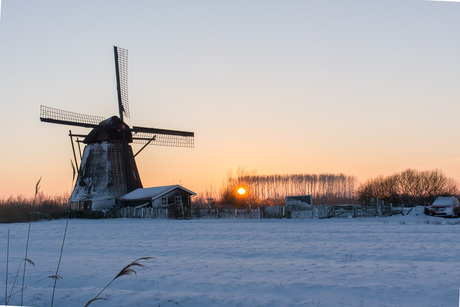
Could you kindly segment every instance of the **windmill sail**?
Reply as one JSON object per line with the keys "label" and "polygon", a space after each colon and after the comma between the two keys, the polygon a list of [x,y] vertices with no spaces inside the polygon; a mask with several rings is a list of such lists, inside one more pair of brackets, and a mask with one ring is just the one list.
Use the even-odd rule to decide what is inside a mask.
{"label": "windmill sail", "polygon": [[123,122],[123,113],[126,117],[130,117],[129,109],[128,96],[128,85],[127,87],[128,79],[128,73],[127,69],[128,65],[128,51],[129,50],[114,46],[115,67],[116,71],[117,90],[118,98],[118,102],[120,118]]}
{"label": "windmill sail", "polygon": [[141,144],[149,142],[149,145],[165,146],[174,147],[183,147],[194,148],[194,133],[192,132],[172,130],[152,128],[133,126],[132,130],[133,134],[133,142]]}
{"label": "windmill sail", "polygon": [[52,123],[83,127],[90,128],[94,128],[98,126],[104,119],[103,117],[89,115],[72,112],[67,111],[45,106],[41,105],[40,108],[40,120],[44,122],[48,122]]}

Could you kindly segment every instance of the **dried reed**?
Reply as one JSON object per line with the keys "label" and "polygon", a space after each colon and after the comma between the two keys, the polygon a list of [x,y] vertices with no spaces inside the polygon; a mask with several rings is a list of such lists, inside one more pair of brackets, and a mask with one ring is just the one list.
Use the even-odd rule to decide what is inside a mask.
{"label": "dried reed", "polygon": [[8,293],[7,289],[8,283],[8,275],[9,257],[9,244],[10,234],[10,230],[8,229],[7,247],[7,253],[6,270],[6,274],[5,291],[5,305],[9,304],[8,303],[8,298],[7,293]]}
{"label": "dried reed", "polygon": [[120,277],[127,275],[131,275],[133,274],[137,276],[137,272],[131,267],[139,266],[137,267],[146,267],[138,261],[145,260],[149,260],[154,258],[152,257],[142,257],[135,260],[129,264],[124,267],[94,298],[88,301],[85,305],[85,307],[89,306],[89,305],[95,301],[100,300],[107,300],[107,298],[99,297],[110,285],[113,282]]}
{"label": "dried reed", "polygon": [[[40,279],[24,287],[24,289],[26,289],[48,278],[52,278],[53,279],[57,278],[58,279],[62,279],[62,277],[53,275],[52,275]],[[13,295],[17,294],[23,290],[21,289],[20,289],[15,292],[9,294],[8,299],[10,299]],[[0,301],[0,303],[6,302],[5,301],[5,299],[4,299]]]}
{"label": "dried reed", "polygon": [[13,292],[16,285],[17,280],[19,275],[19,271],[21,267],[23,261],[27,262],[33,266],[35,266],[35,264],[32,260],[28,259],[21,259],[20,263],[19,263],[15,278],[11,289],[8,298],[9,301],[13,295],[24,291],[22,290],[28,287],[26,286],[24,286],[19,290],[15,292]]}
{"label": "dried reed", "polygon": [[[24,267],[22,284],[21,293],[21,307],[23,304],[23,293],[25,280],[26,266],[27,262],[30,261],[27,257],[28,253],[29,240],[30,236],[31,223],[29,223],[28,233],[26,247],[24,262]],[[41,179],[42,178],[40,178],[39,183]],[[37,185],[38,187],[38,182]]]}
{"label": "dried reed", "polygon": [[58,274],[62,258],[63,251],[66,235],[68,227],[69,217],[69,215],[67,218],[65,230],[63,239],[61,247],[60,255],[57,268],[56,271],[56,273],[53,278],[54,280],[53,290],[52,294],[51,307],[53,307],[55,291],[57,280],[63,278],[58,275]]}

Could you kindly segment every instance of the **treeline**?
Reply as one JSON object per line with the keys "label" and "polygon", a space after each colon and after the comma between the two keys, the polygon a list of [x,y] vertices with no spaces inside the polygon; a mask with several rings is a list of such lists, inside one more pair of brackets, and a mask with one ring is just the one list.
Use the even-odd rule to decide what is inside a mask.
{"label": "treeline", "polygon": [[[312,195],[314,203],[318,204],[325,203],[331,204],[349,202],[356,198],[357,179],[353,176],[349,176],[342,174],[299,174],[277,175],[263,175],[249,174],[240,170],[238,176],[228,176],[226,183],[221,191],[221,202],[228,204],[235,204],[236,207],[245,207],[248,201],[253,205],[283,205],[286,196],[301,195]],[[241,187],[247,190],[247,194],[243,195],[238,195],[237,190]]]}
{"label": "treeline", "polygon": [[358,188],[358,199],[364,202],[369,203],[371,199],[380,199],[390,203],[415,206],[416,205],[430,205],[438,196],[455,196],[459,194],[458,185],[454,179],[447,177],[442,171],[438,170],[419,171],[411,169],[406,169],[408,170],[385,177],[382,176],[369,180]]}

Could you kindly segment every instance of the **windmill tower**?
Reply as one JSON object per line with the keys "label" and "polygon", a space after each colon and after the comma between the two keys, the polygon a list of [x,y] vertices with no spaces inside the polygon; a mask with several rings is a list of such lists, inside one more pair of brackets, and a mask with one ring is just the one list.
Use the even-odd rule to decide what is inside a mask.
{"label": "windmill tower", "polygon": [[[81,142],[85,144],[83,153],[80,157],[80,165],[75,185],[69,200],[73,209],[103,209],[113,207],[116,199],[130,192],[142,187],[141,181],[135,158],[147,145],[153,145],[179,147],[194,147],[194,133],[192,132],[133,126],[129,127],[124,121],[124,116],[129,117],[129,108],[127,92],[127,64],[128,54],[127,50],[114,46],[115,65],[118,99],[119,116],[114,116],[107,118],[71,112],[40,105],[40,120],[44,122],[88,128],[92,129],[87,135],[75,134],[70,133],[76,165],[77,161],[74,146],[74,139],[79,146]],[[145,145],[137,153],[133,154],[131,143],[136,143]]]}

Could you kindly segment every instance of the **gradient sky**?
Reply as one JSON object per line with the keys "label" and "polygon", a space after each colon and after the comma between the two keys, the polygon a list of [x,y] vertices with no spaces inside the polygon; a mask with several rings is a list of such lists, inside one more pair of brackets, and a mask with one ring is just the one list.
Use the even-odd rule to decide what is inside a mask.
{"label": "gradient sky", "polygon": [[241,167],[259,174],[316,173],[343,173],[357,176],[361,181],[380,175],[388,175],[409,168],[421,170],[438,168],[460,181],[460,103],[460,3],[416,0],[283,0],[119,1],[3,0],[1,4],[0,39],[0,96],[2,123],[0,162],[0,197],[19,194],[32,195],[38,178],[42,177],[42,192],[53,195],[70,192],[72,188],[71,148],[68,132],[82,133],[88,130],[39,122],[40,104],[71,111],[109,117],[118,114],[113,56],[113,44],[129,50],[129,95],[131,118],[127,119],[127,124],[195,131],[195,149],[150,146],[136,159],[144,187],[179,183],[194,191],[219,190],[228,173]]}

